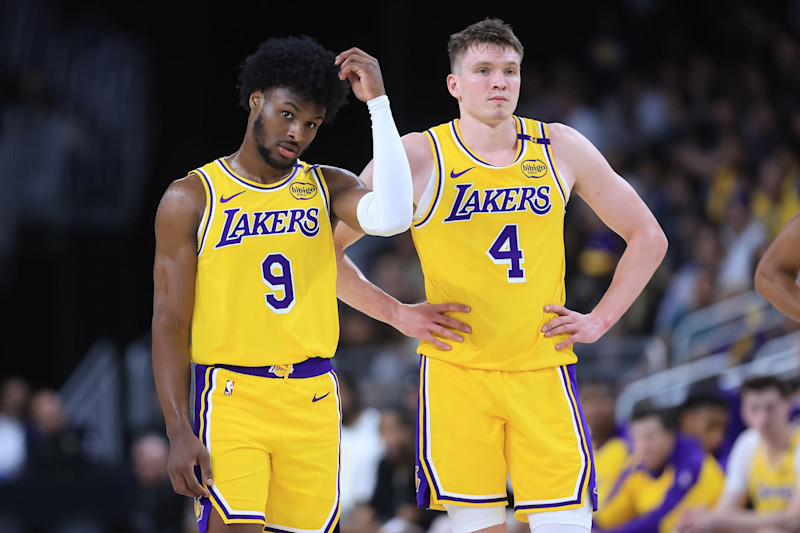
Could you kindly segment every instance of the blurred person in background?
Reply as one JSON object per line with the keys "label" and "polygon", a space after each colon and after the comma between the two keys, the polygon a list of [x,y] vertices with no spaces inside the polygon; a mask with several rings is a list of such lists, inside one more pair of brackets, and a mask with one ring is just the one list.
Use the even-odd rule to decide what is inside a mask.
{"label": "blurred person in background", "polygon": [[800,211],[790,219],[768,246],[758,263],[754,276],[755,287],[759,294],[789,318],[800,323],[800,287],[797,280],[800,269]]}
{"label": "blurred person in background", "polygon": [[27,451],[28,458],[25,475],[37,477],[59,483],[74,483],[87,465],[84,447],[84,433],[82,429],[69,424],[61,398],[55,390],[48,388],[33,391],[30,402],[30,422],[27,440],[28,444]]}
{"label": "blurred person in background", "polygon": [[678,409],[678,427],[681,434],[694,437],[698,440],[705,451],[715,457],[722,466],[723,462],[720,456],[732,417],[731,406],[727,398],[715,388],[708,386],[691,390]]}
{"label": "blurred person in background", "polygon": [[739,387],[742,403],[742,416],[748,428],[738,436],[729,457],[724,491],[718,503],[713,509],[693,510],[683,515],[677,529],[682,533],[697,533],[714,531],[771,532],[800,530],[800,491],[797,486],[800,481],[800,430],[791,424],[789,416],[791,406],[789,385],[776,376],[758,376],[747,379]]}
{"label": "blurred person in background", "polygon": [[380,524],[379,529],[380,533],[424,533],[438,513],[418,508],[416,504],[415,441],[415,412],[409,410],[402,404],[385,407],[381,411],[380,433],[384,451],[378,467],[378,474],[374,492],[369,502],[369,507],[373,514],[374,520]]}
{"label": "blurred person in background", "polygon": [[7,483],[15,480],[25,467],[27,459],[26,424],[27,413],[31,390],[29,382],[20,376],[9,376],[3,380],[0,386],[0,483]]}
{"label": "blurred person in background", "polygon": [[617,387],[613,380],[595,377],[579,381],[579,387],[581,403],[586,421],[592,438],[593,452],[595,462],[597,491],[601,506],[609,494],[619,476],[627,463],[630,451],[626,425],[617,423],[616,414]]}
{"label": "blurred person in background", "polygon": [[360,504],[368,503],[375,489],[379,463],[383,454],[384,445],[381,436],[381,413],[377,408],[363,405],[358,383],[350,373],[338,371],[338,378],[342,417],[340,482],[341,492],[341,526],[343,531],[349,530],[350,513]]}
{"label": "blurred person in background", "polygon": [[172,488],[168,473],[169,441],[161,433],[143,433],[134,439],[130,448],[130,457],[133,476],[127,506],[128,512],[126,523],[129,533],[181,533],[184,529],[187,515],[194,516],[190,501],[175,492]]}
{"label": "blurred person in background", "polygon": [[644,400],[636,405],[632,414],[629,427],[632,443],[632,452],[629,461],[604,504],[595,514],[593,531],[605,533],[672,533],[680,516],[689,508],[710,508],[715,505],[724,485],[724,473],[716,460],[706,452],[695,438],[683,435],[678,430],[675,414],[672,409],[657,408]]}

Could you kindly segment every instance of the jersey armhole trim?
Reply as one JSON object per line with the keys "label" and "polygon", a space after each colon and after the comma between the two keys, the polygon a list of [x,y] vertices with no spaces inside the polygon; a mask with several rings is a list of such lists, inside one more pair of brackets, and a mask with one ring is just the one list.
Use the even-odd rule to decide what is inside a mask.
{"label": "jersey armhole trim", "polygon": [[435,180],[435,185],[431,200],[427,210],[420,214],[420,221],[412,223],[414,228],[421,228],[429,221],[436,210],[441,197],[441,193],[443,188],[444,171],[443,164],[443,158],[440,145],[437,136],[431,129],[424,131],[430,141],[434,165],[433,170],[433,176]]}
{"label": "jersey armhole trim", "polygon": [[213,221],[214,211],[214,203],[215,195],[213,185],[207,173],[203,170],[199,168],[192,172],[196,172],[201,178],[206,197],[205,208],[198,227],[197,248],[197,255],[200,256],[202,254],[209,231],[209,229]]}
{"label": "jersey armhole trim", "polygon": [[[552,143],[547,143],[542,146],[546,156],[548,164],[550,167],[558,190],[561,196],[565,211],[569,196],[569,189],[565,186],[565,182],[561,176],[556,166],[552,148]],[[538,122],[541,137],[549,139],[549,134],[547,126],[542,120]]]}

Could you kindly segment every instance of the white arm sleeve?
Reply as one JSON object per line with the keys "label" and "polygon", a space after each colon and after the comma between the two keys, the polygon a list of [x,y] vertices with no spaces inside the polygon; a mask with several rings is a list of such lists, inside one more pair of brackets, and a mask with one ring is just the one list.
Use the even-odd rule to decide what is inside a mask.
{"label": "white arm sleeve", "polygon": [[361,198],[357,207],[357,217],[362,229],[367,233],[387,237],[403,232],[410,227],[413,211],[413,187],[410,166],[390,109],[388,97],[383,95],[367,102],[371,117],[373,144],[373,186],[371,191]]}
{"label": "white arm sleeve", "polygon": [[745,494],[748,489],[748,480],[752,464],[753,457],[759,442],[760,437],[757,431],[752,429],[747,429],[738,436],[731,450],[727,463],[727,471],[724,492],[726,493]]}

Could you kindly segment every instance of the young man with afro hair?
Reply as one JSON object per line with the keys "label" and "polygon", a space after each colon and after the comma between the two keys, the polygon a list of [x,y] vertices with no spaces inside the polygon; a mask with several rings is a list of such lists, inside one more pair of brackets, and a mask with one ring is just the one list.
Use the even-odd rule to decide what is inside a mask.
{"label": "young man with afro hair", "polygon": [[[308,36],[266,39],[242,64],[239,78],[240,102],[249,114],[243,140],[238,151],[202,165],[167,186],[155,218],[154,303],[152,324],[154,374],[170,441],[169,474],[175,491],[196,498],[195,508],[201,531],[333,531],[340,517],[338,469],[341,425],[337,379],[331,363],[339,334],[333,230],[340,221],[357,231],[387,237],[407,230],[411,221],[412,186],[409,166],[389,106],[377,60],[356,47],[336,55]],[[348,83],[356,97],[368,105],[372,121],[375,179],[368,189],[355,174],[342,168],[308,163],[299,159],[314,139],[322,123],[330,122],[348,99]]]}

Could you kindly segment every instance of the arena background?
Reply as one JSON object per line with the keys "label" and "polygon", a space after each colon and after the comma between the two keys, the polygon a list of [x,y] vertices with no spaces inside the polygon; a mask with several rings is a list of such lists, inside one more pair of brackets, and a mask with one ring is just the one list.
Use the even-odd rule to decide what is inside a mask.
{"label": "arena background", "polygon": [[[452,119],[458,108],[446,89],[448,35],[486,16],[499,17],[511,24],[525,47],[520,114],[571,124],[589,137],[650,204],[670,237],[670,252],[661,269],[628,315],[596,347],[578,347],[585,375],[615,376],[620,388],[659,389],[647,376],[659,374],[665,402],[677,401],[694,374],[716,379],[732,366],[755,361],[758,350],[777,338],[792,350],[796,325],[777,317],[752,291],[752,270],[760,252],[800,203],[800,1],[634,0],[589,3],[535,2],[474,7],[469,3],[434,4],[429,2],[316,3],[6,0],[0,3],[0,276],[3,297],[2,376],[20,376],[31,389],[60,391],[68,426],[91,427],[93,403],[112,406],[119,425],[102,427],[94,420],[95,441],[84,446],[97,463],[126,465],[128,445],[136,432],[161,428],[145,366],[152,306],[153,221],[157,203],[168,183],[195,167],[239,148],[247,115],[237,106],[236,67],[265,37],[307,33],[335,51],[357,46],[379,58],[400,133],[415,131]],[[378,408],[403,399],[413,388],[413,342],[342,305],[342,342],[336,363],[355,378],[364,403]],[[567,241],[568,306],[588,312],[607,285],[622,243],[602,228],[576,197],[568,208]],[[391,239],[363,238],[349,253],[381,287],[407,303],[422,298],[418,266],[407,234]],[[304,159],[359,170],[372,158],[367,108],[353,97],[334,124],[324,126]],[[724,327],[694,343],[673,334],[683,317],[721,303],[726,310],[743,309],[731,326],[717,312],[691,316]],[[676,371],[677,386],[663,386],[667,369],[697,361],[704,366]],[[793,376],[797,364],[781,360],[781,368]]]}

